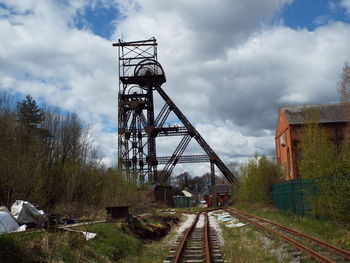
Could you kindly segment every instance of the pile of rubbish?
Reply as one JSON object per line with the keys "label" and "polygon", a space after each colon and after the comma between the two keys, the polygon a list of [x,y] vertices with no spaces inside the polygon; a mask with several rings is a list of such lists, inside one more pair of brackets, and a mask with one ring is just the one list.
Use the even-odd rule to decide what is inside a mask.
{"label": "pile of rubbish", "polygon": [[29,202],[21,200],[16,200],[12,206],[10,211],[4,206],[0,206],[0,234],[4,233],[25,231],[29,227],[37,226],[42,224],[46,217],[44,211],[38,209]]}
{"label": "pile of rubbish", "polygon": [[219,214],[217,219],[227,227],[231,228],[235,228],[240,227],[247,225],[247,224],[241,222],[236,218],[234,217],[230,214],[226,212]]}

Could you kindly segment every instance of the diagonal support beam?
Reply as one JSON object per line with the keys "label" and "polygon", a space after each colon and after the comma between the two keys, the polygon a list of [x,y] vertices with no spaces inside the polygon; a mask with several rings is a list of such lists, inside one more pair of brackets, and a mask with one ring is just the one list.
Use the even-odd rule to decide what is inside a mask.
{"label": "diagonal support beam", "polygon": [[165,103],[158,115],[155,121],[155,126],[159,128],[163,127],[163,126],[171,111],[171,110],[170,106],[166,103]]}
{"label": "diagonal support beam", "polygon": [[237,179],[226,166],[218,156],[207,143],[185,116],[175,104],[164,91],[160,86],[155,86],[155,88],[158,92],[160,95],[173,111],[176,115],[182,122],[187,129],[190,135],[194,137],[198,143],[202,148],[208,155],[211,161],[212,162],[216,165],[223,174],[227,180],[231,183],[237,182]]}
{"label": "diagonal support beam", "polygon": [[182,139],[167,163],[164,168],[160,174],[158,178],[158,184],[161,184],[166,182],[171,174],[172,171],[177,163],[178,163],[179,159],[185,150],[189,143],[191,139],[191,135],[187,135],[182,138]]}

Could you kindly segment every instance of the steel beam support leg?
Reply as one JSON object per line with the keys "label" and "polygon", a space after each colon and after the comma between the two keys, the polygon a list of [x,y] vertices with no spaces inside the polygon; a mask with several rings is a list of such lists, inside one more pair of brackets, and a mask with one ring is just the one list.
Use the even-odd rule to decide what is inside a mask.
{"label": "steel beam support leg", "polygon": [[214,162],[211,161],[210,163],[211,173],[211,187],[210,192],[212,196],[212,206],[215,207],[217,206],[217,201],[215,190],[216,181],[215,176],[215,167]]}

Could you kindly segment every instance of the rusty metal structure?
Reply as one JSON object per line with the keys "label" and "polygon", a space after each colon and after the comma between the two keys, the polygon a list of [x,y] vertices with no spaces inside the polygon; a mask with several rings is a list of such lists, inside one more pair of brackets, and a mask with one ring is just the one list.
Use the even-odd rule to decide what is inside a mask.
{"label": "rusty metal structure", "polygon": [[[141,183],[146,182],[161,185],[167,182],[176,164],[181,163],[189,163],[210,162],[213,186],[215,184],[214,165],[216,165],[230,183],[233,183],[236,179],[230,171],[194,127],[161,87],[166,81],[165,73],[157,57],[157,43],[155,37],[151,39],[127,42],[120,40],[112,45],[118,47],[119,67],[118,121],[118,165],[128,176],[135,175]],[[182,136],[181,141],[170,156],[157,156],[156,139],[165,136]],[[205,155],[182,155],[192,139],[195,139],[204,151]],[[155,115],[154,104],[154,93],[158,93],[164,99],[164,105],[159,112]],[[175,114],[183,126],[164,126],[171,112]],[[165,165],[159,172],[158,165]]]}

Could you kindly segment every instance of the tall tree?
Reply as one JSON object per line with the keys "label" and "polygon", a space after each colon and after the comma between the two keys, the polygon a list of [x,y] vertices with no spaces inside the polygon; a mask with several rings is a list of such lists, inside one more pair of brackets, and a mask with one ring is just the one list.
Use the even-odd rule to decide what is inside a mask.
{"label": "tall tree", "polygon": [[300,142],[301,150],[301,158],[299,164],[299,172],[303,178],[316,178],[328,176],[334,174],[337,167],[336,163],[337,161],[336,156],[337,150],[336,148],[329,139],[326,131],[324,127],[320,126],[318,119],[318,111],[312,108],[310,109],[305,109],[303,115],[304,113],[304,125],[301,131],[301,138]]}
{"label": "tall tree", "polygon": [[25,125],[34,125],[38,124],[44,120],[45,119],[45,115],[43,110],[39,108],[35,100],[29,95],[27,95],[24,100],[17,103],[16,110],[17,117],[19,121]]}
{"label": "tall tree", "polygon": [[337,84],[337,89],[340,99],[341,102],[350,102],[350,67],[348,61],[346,61],[343,66],[342,71],[340,74],[340,79]]}

